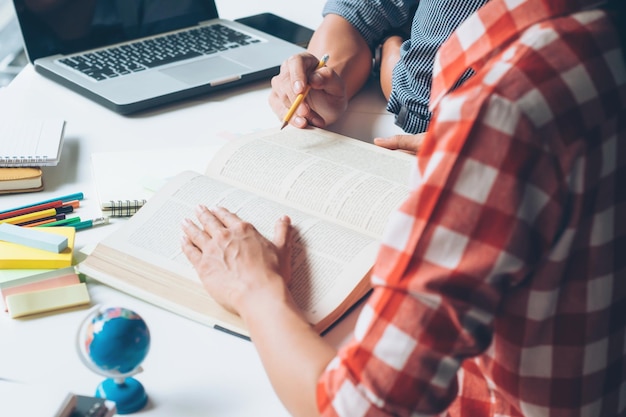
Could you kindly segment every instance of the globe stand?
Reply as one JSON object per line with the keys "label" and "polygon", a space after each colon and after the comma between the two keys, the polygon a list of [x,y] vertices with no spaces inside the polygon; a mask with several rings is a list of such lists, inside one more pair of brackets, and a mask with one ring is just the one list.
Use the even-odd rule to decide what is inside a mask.
{"label": "globe stand", "polygon": [[147,403],[148,398],[145,390],[142,384],[137,379],[130,377],[125,378],[107,378],[96,388],[96,397],[114,401],[116,404],[118,414],[129,414],[138,411],[144,407]]}

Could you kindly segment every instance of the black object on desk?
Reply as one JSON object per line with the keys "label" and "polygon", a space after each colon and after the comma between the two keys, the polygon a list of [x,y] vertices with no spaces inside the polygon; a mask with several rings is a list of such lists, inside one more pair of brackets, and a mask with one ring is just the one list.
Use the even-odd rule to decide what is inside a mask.
{"label": "black object on desk", "polygon": [[117,411],[114,403],[101,398],[81,395],[76,395],[76,405],[69,417],[105,417],[112,416]]}
{"label": "black object on desk", "polygon": [[263,13],[238,19],[236,21],[246,25],[302,47],[306,48],[314,32],[313,30],[289,20],[271,13]]}

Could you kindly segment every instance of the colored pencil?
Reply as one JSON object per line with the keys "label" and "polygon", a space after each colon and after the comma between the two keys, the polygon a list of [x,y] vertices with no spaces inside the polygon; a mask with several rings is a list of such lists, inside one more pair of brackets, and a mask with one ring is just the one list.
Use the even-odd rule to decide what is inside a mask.
{"label": "colored pencil", "polygon": [[81,221],[80,217],[72,217],[62,220],[56,221],[49,223],[38,225],[38,227],[49,227],[66,226],[70,226],[74,223],[78,223]]}
{"label": "colored pencil", "polygon": [[77,192],[79,193],[75,193],[46,200],[27,205],[13,208],[8,210],[0,211],[0,215],[4,214],[8,212],[19,210],[35,206],[44,204],[58,201],[67,202],[77,200],[83,200],[85,195],[81,192]]}

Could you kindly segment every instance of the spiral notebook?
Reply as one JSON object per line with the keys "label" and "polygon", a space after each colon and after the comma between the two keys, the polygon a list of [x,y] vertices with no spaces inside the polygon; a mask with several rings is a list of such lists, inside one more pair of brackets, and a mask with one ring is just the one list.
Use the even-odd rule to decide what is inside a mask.
{"label": "spiral notebook", "polygon": [[63,142],[65,126],[65,121],[60,119],[13,119],[9,118],[0,123],[0,167],[55,166],[59,163]]}

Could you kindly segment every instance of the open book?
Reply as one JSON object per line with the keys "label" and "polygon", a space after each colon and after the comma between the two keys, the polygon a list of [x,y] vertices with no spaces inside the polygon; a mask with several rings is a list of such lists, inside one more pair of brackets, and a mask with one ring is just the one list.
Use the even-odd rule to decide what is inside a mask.
{"label": "open book", "polygon": [[228,143],[215,154],[204,174],[186,170],[169,181],[125,224],[100,243],[79,267],[80,271],[101,282],[187,317],[223,330],[247,337],[248,332],[241,318],[222,309],[204,290],[195,272],[180,248],[181,222],[185,217],[195,221],[194,208],[201,203],[209,207],[224,206],[252,224],[267,238],[272,238],[275,221],[284,213],[290,216],[294,227],[290,291],[309,322],[321,334],[370,290],[369,273],[375,259],[384,227],[391,213],[409,195],[408,180],[414,157],[402,152],[389,150],[319,129],[290,129],[271,130],[239,138]]}

